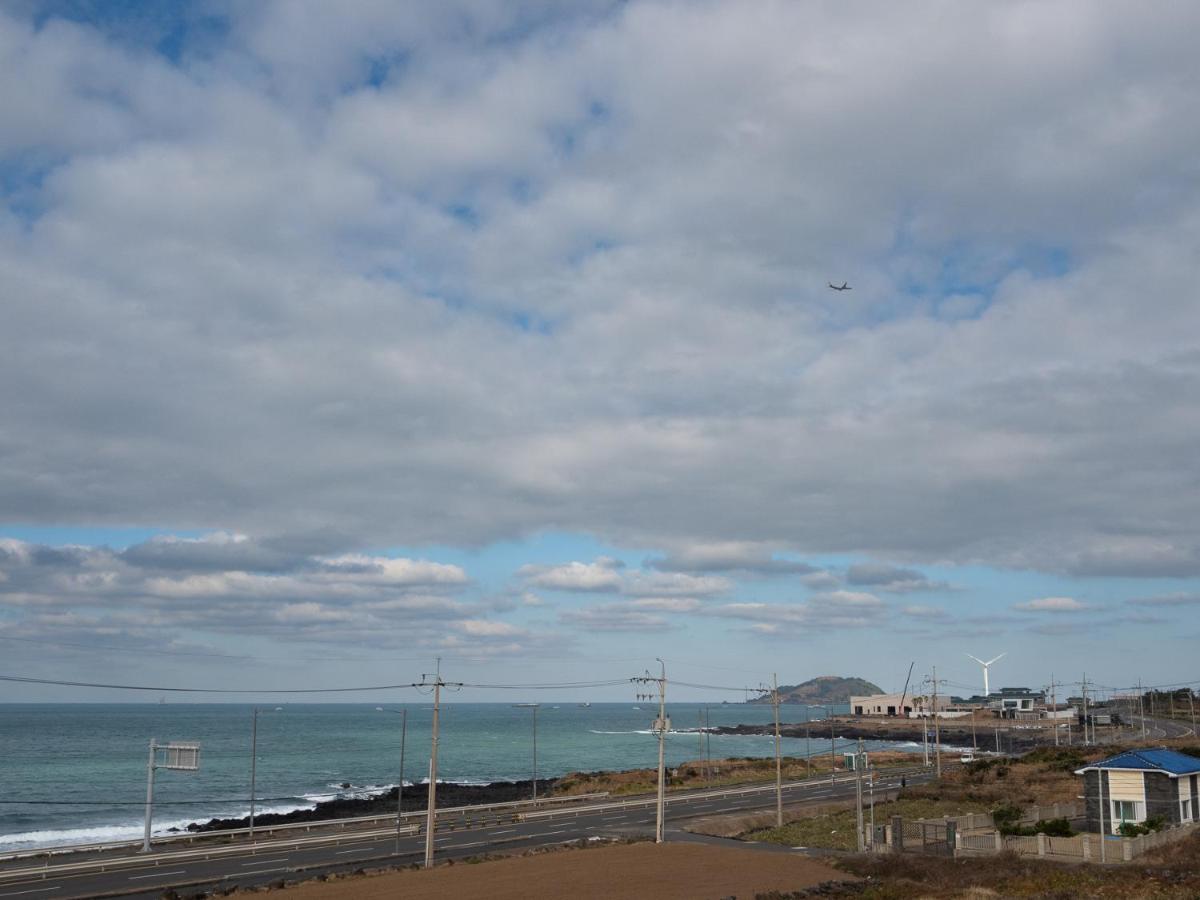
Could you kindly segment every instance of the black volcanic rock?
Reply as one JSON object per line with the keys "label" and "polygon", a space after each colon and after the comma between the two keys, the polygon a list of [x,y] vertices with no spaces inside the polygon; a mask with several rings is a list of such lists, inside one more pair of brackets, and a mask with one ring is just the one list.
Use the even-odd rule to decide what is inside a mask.
{"label": "black volcanic rock", "polygon": [[[264,813],[255,815],[255,826],[259,827],[376,815],[385,815],[395,812],[397,791],[394,789],[364,798],[340,798],[318,802],[314,808],[281,813]],[[487,785],[466,785],[451,783],[439,783],[437,793],[438,809],[461,806],[529,800],[532,795],[532,780],[512,782],[499,782]],[[190,832],[206,832],[248,828],[249,817],[237,818],[215,818],[203,823],[192,823],[186,828]],[[412,785],[404,787],[403,810],[408,811],[424,810],[427,806],[427,785]],[[550,796],[556,779],[538,779],[538,796]]]}

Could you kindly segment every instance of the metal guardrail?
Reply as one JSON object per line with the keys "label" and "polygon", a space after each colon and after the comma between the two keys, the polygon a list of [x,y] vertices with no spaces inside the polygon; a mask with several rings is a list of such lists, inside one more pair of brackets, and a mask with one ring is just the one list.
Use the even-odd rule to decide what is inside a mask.
{"label": "metal guardrail", "polygon": [[[335,828],[344,831],[347,826],[381,822],[395,822],[397,817],[394,813],[360,817],[326,819],[267,826],[259,826],[254,829],[254,835],[270,835],[281,832]],[[29,858],[111,850],[141,846],[141,839],[135,840],[35,848],[0,855],[0,862]],[[248,836],[251,831],[247,828],[163,835],[153,838],[156,845],[220,840],[227,837]],[[505,809],[519,809],[535,805],[532,799],[497,803],[440,808],[436,811],[438,822],[444,818]],[[539,798],[536,802],[536,807],[559,806],[595,800],[602,800],[610,796],[609,791],[559,797]],[[424,810],[404,812],[401,817],[402,824],[411,820],[423,821],[427,814]],[[6,870],[0,869],[0,877],[4,876]]]}
{"label": "metal guardrail", "polygon": [[[245,855],[248,848],[253,852],[259,847],[255,845],[228,845],[161,853],[150,856],[126,856],[113,859],[94,859],[58,865],[29,866],[0,872],[0,880],[39,879],[92,872],[102,872],[133,868],[154,868],[188,861],[207,860],[224,856]],[[356,832],[352,835],[336,834],[269,842],[260,849],[264,852],[276,852],[328,845],[337,846],[348,839],[358,842],[364,838],[377,837],[394,837],[396,829],[380,829],[373,831]],[[411,836],[419,832],[419,826],[411,825],[401,831],[401,836]]]}

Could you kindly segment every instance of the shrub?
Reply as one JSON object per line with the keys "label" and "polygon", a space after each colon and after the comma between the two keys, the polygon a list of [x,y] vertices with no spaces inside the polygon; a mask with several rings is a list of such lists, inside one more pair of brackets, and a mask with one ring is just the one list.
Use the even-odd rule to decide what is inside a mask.
{"label": "shrub", "polygon": [[1040,820],[1035,823],[1032,830],[1034,834],[1041,833],[1054,837],[1071,837],[1076,833],[1072,828],[1068,819],[1064,818],[1057,818],[1048,820]]}
{"label": "shrub", "polygon": [[1122,822],[1118,830],[1121,835],[1125,837],[1135,837],[1149,833],[1150,829],[1140,824],[1132,822]]}
{"label": "shrub", "polygon": [[1011,804],[1006,804],[995,808],[992,812],[992,818],[995,826],[1002,834],[1011,834],[1016,827],[1023,813],[1021,807]]}

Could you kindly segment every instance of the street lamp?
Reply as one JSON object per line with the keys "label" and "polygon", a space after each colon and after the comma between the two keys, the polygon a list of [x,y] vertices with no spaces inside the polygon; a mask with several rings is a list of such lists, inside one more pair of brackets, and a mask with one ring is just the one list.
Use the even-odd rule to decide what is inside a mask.
{"label": "street lamp", "polygon": [[[257,732],[257,719],[260,711],[267,711],[255,706],[252,712],[252,737],[251,760],[250,804],[249,821],[249,839],[253,842],[254,832],[256,791]],[[281,711],[283,707],[275,707],[272,711]]]}
{"label": "street lamp", "polygon": [[541,704],[540,703],[523,703],[513,704],[513,708],[529,708],[532,712],[532,781],[533,786],[532,797],[533,805],[536,806],[537,796],[537,711]]}
{"label": "street lamp", "polygon": [[399,710],[376,707],[378,711],[400,714],[402,718],[402,724],[400,748],[400,763],[397,793],[396,840],[396,854],[400,853],[400,836],[402,817],[402,805],[405,759],[405,753],[407,718],[407,707]]}

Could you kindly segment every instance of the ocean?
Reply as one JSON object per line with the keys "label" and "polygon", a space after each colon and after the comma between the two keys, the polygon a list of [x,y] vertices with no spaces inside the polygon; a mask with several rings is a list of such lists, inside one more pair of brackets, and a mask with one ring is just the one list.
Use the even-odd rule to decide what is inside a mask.
{"label": "ocean", "polygon": [[[0,850],[136,838],[142,831],[149,740],[200,742],[200,764],[198,772],[157,770],[154,830],[158,834],[217,816],[238,817],[248,815],[252,708],[239,704],[0,704]],[[393,788],[398,781],[402,717],[369,704],[284,704],[258,707],[257,812],[286,812],[337,797],[359,797]],[[552,777],[575,771],[617,770],[657,765],[657,744],[650,727],[657,710],[652,703],[596,703],[544,703],[537,711],[537,776]],[[480,784],[532,777],[532,709],[503,703],[443,703],[438,780]],[[672,726],[665,745],[669,766],[702,757],[699,715],[707,708],[710,725],[765,724],[773,720],[769,705],[669,703]],[[407,784],[427,781],[432,711],[428,703],[386,706],[408,710],[404,779]],[[709,736],[712,758],[773,756],[772,736]],[[810,747],[804,739],[783,739],[785,755],[829,753],[830,737],[815,724]],[[808,708],[783,706],[783,722],[804,722]],[[837,741],[838,754],[851,742]],[[870,748],[897,746],[868,742]]]}

